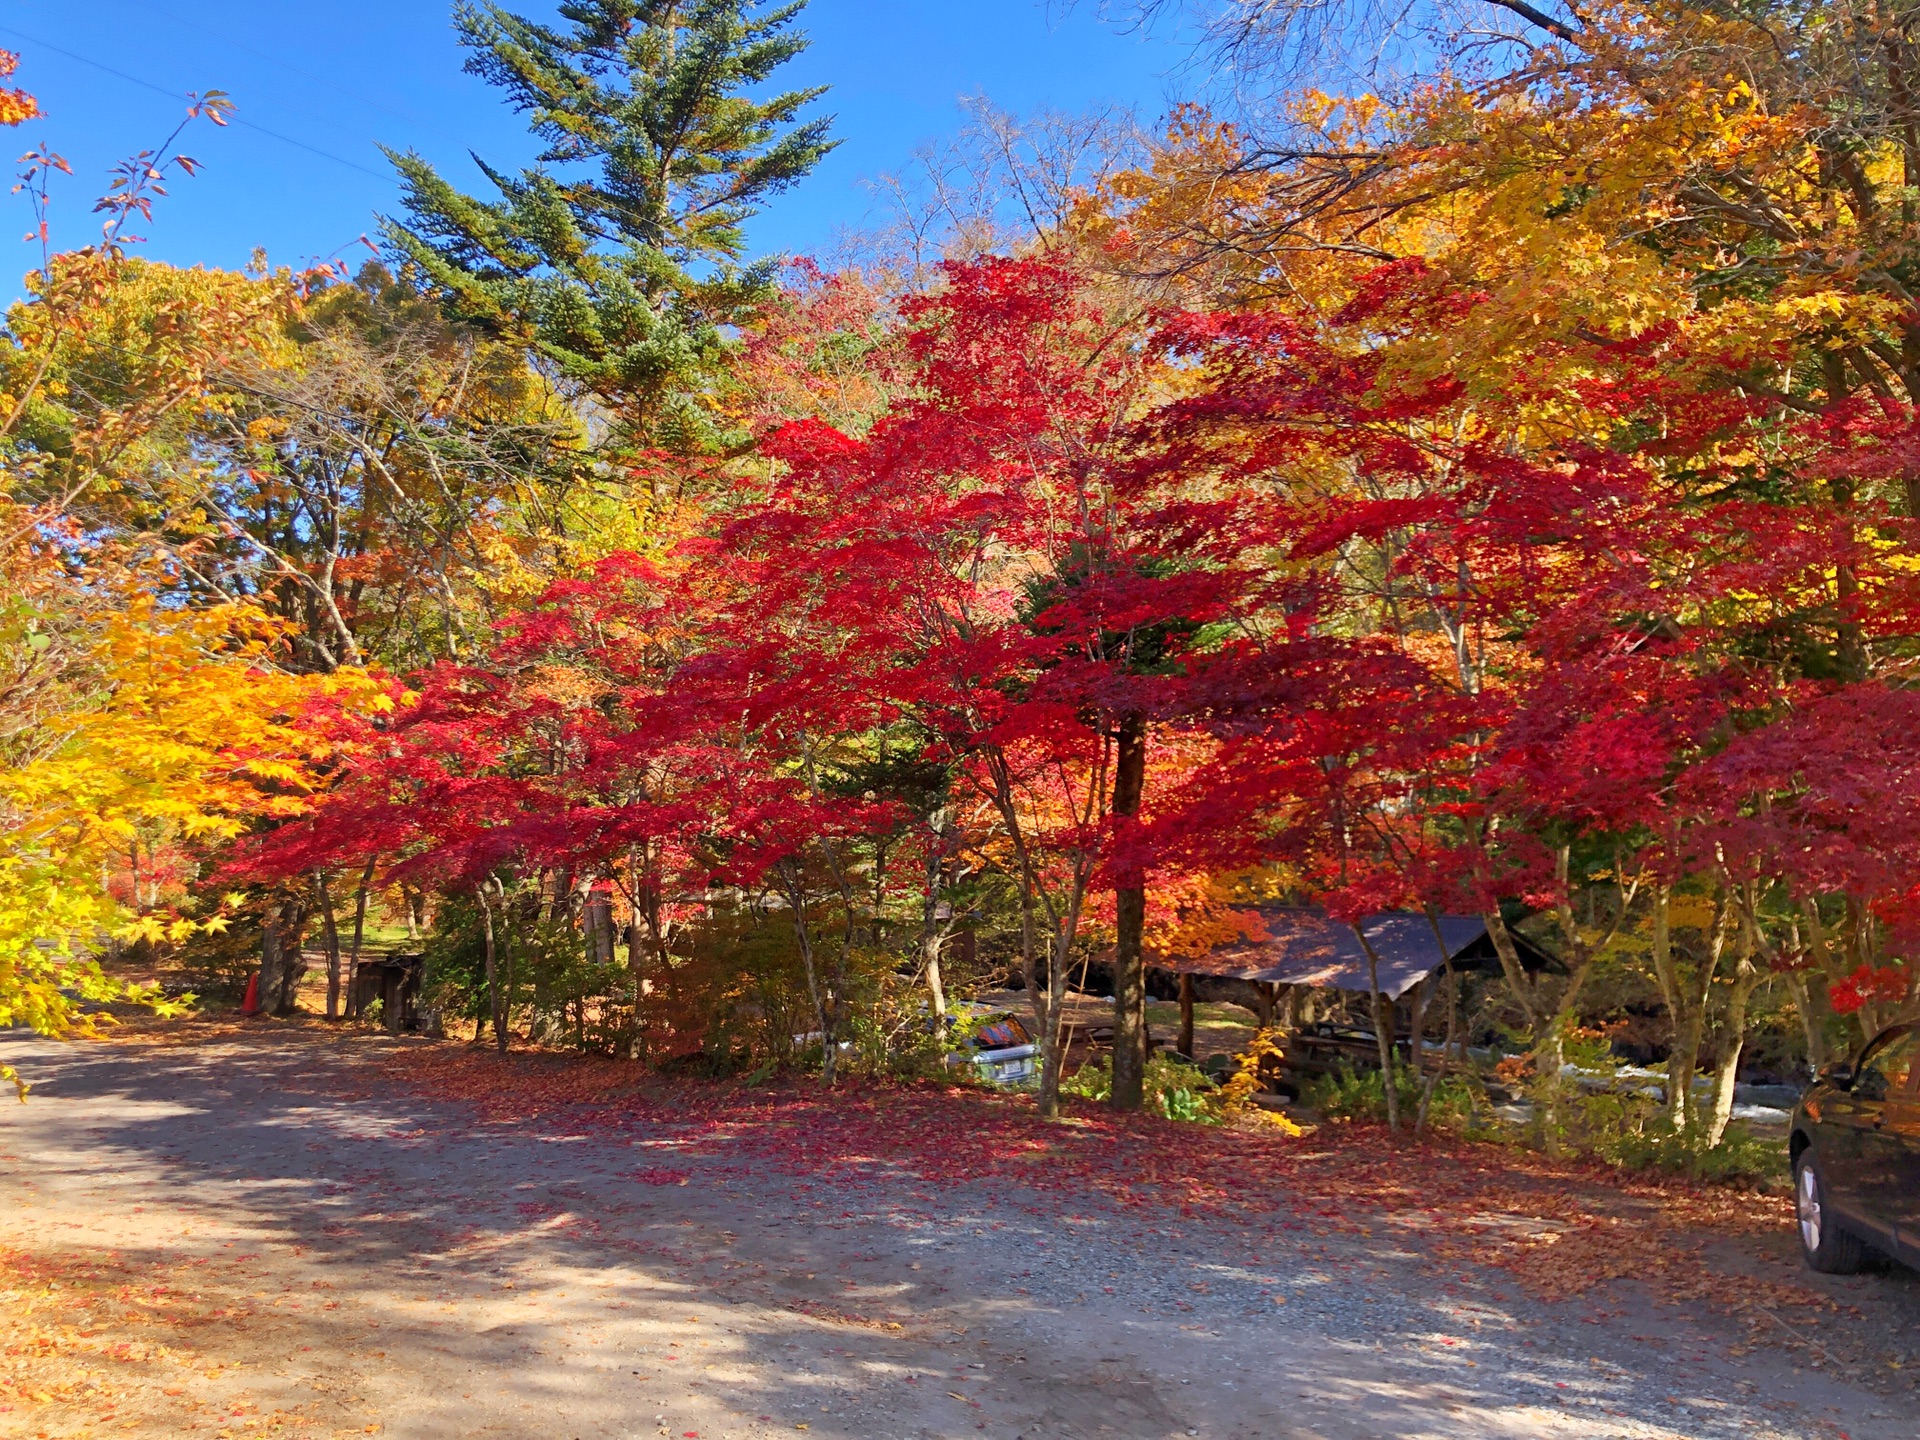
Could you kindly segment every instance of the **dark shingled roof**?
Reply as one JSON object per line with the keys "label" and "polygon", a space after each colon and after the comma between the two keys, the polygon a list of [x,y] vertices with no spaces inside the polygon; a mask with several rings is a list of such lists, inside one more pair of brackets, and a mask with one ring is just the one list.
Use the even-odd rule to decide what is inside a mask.
{"label": "dark shingled roof", "polygon": [[[1280,905],[1254,907],[1267,925],[1267,938],[1235,940],[1199,957],[1154,955],[1148,964],[1166,971],[1277,984],[1319,986],[1370,993],[1369,956],[1350,924],[1333,920],[1319,909]],[[1378,989],[1395,999],[1451,960],[1458,969],[1497,968],[1497,957],[1483,919],[1469,915],[1438,915],[1438,936],[1425,913],[1389,912],[1365,917],[1361,925],[1377,957]],[[1517,934],[1513,937],[1525,969],[1556,968],[1556,961]]]}

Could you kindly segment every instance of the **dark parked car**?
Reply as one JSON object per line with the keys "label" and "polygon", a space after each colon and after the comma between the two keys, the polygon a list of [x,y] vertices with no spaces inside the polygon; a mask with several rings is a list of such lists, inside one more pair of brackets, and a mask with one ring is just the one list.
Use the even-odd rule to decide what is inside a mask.
{"label": "dark parked car", "polygon": [[1801,1241],[1811,1268],[1826,1273],[1849,1273],[1859,1268],[1869,1246],[1920,1268],[1920,1088],[1920,1026],[1899,1024],[1877,1035],[1852,1063],[1830,1066],[1804,1095],[1793,1116],[1790,1145]]}

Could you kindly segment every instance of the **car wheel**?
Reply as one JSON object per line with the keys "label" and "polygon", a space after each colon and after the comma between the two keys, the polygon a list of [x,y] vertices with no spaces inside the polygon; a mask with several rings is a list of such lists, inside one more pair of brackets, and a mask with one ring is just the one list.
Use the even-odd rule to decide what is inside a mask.
{"label": "car wheel", "polygon": [[1865,1246],[1860,1239],[1842,1227],[1826,1202],[1826,1190],[1821,1169],[1813,1152],[1810,1148],[1798,1158],[1795,1173],[1795,1193],[1799,1234],[1807,1264],[1818,1273],[1849,1274],[1859,1271],[1866,1259]]}

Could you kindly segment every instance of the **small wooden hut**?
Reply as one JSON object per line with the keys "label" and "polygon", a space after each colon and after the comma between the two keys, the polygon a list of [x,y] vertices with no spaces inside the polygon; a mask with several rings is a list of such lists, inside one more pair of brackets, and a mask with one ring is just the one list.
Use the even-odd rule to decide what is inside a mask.
{"label": "small wooden hut", "polygon": [[[1394,1002],[1412,996],[1411,1007],[1418,1014],[1427,980],[1449,968],[1458,973],[1499,971],[1498,956],[1484,920],[1480,916],[1390,912],[1365,917],[1357,928],[1312,907],[1271,904],[1255,907],[1266,928],[1264,937],[1236,939],[1199,956],[1150,955],[1147,965],[1170,979],[1182,1005],[1182,1053],[1191,1053],[1192,1007],[1196,999],[1237,1004],[1253,1010],[1263,1024],[1271,1024],[1279,997],[1290,987],[1323,987],[1361,995],[1379,992]],[[1560,968],[1552,956],[1516,933],[1512,935],[1522,966],[1530,971]]]}
{"label": "small wooden hut", "polygon": [[355,969],[348,997],[348,1019],[359,1019],[374,1000],[381,1001],[383,1023],[388,1032],[397,1034],[418,1028],[418,1000],[424,969],[424,956],[392,953],[385,956],[363,958]]}

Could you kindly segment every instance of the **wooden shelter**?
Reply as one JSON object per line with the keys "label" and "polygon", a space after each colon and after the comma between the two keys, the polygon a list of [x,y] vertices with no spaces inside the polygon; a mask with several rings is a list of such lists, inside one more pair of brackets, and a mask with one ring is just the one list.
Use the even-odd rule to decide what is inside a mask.
{"label": "wooden shelter", "polygon": [[383,957],[366,957],[361,960],[354,971],[348,997],[348,1019],[359,1019],[374,1000],[382,1004],[382,1021],[388,1031],[395,1034],[418,1028],[418,998],[424,971],[424,956],[393,953]]}
{"label": "wooden shelter", "polygon": [[[1358,928],[1311,907],[1269,905],[1256,907],[1268,933],[1259,939],[1238,939],[1197,957],[1154,955],[1149,965],[1173,973],[1250,981],[1264,984],[1320,986],[1361,993],[1381,992],[1395,1000],[1450,962],[1456,970],[1498,969],[1498,958],[1484,920],[1478,916],[1390,912],[1365,917]],[[1513,940],[1525,969],[1557,968],[1555,959],[1515,932]]]}
{"label": "wooden shelter", "polygon": [[[1323,987],[1361,994],[1381,993],[1396,1002],[1451,965],[1456,972],[1497,971],[1500,963],[1485,922],[1480,916],[1389,912],[1364,917],[1358,926],[1334,919],[1318,908],[1272,904],[1255,907],[1266,928],[1265,936],[1233,940],[1199,956],[1151,954],[1147,967],[1174,977],[1182,1010],[1182,1053],[1190,1053],[1194,998],[1246,1005],[1269,1023],[1279,992],[1288,986]],[[1530,971],[1559,968],[1558,960],[1514,932],[1513,941],[1523,967]]]}

